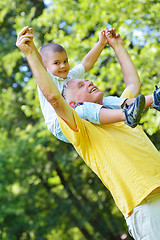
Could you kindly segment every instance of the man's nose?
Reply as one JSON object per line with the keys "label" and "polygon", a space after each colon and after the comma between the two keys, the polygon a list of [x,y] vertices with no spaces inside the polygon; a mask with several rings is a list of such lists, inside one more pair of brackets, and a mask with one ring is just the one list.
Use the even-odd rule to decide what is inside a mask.
{"label": "man's nose", "polygon": [[87,86],[92,86],[93,84],[91,81],[87,81]]}

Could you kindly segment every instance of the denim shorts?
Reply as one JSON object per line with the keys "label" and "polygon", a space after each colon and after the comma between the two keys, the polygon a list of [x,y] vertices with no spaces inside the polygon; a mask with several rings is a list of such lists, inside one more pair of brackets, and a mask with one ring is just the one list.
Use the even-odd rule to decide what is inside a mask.
{"label": "denim shorts", "polygon": [[133,213],[127,218],[126,219],[127,225],[129,230],[129,234],[136,240],[160,240],[160,192],[148,196],[141,202],[142,203],[133,209]]}

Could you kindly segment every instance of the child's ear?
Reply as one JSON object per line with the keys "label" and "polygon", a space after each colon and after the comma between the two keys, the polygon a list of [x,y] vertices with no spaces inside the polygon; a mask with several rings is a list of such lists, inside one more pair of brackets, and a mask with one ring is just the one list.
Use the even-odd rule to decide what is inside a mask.
{"label": "child's ear", "polygon": [[73,108],[75,108],[76,104],[76,102],[72,101],[68,103],[70,104],[69,105]]}

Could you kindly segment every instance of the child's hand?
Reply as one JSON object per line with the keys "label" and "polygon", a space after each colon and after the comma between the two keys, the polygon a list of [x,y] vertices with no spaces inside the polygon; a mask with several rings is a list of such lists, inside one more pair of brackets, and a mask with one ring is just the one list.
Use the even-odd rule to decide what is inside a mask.
{"label": "child's hand", "polygon": [[109,30],[106,28],[105,31],[105,35],[107,39],[109,45],[114,49],[117,47],[115,46],[123,45],[123,42],[121,38],[119,33],[116,33],[116,29],[114,28],[113,28]]}
{"label": "child's hand", "polygon": [[33,29],[28,27],[29,26],[25,27],[20,31],[20,33],[18,35],[16,43],[16,46],[26,55],[31,54],[33,50],[34,46],[35,48],[33,41]]}
{"label": "child's hand", "polygon": [[99,41],[102,45],[106,46],[108,42],[106,37],[105,32],[106,29],[104,29],[100,32],[99,37]]}

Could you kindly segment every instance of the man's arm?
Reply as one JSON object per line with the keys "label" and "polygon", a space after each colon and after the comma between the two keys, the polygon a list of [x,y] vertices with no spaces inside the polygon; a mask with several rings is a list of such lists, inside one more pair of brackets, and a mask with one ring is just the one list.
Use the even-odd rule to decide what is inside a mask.
{"label": "man's arm", "polygon": [[[38,50],[37,49],[36,47],[35,50],[39,59],[41,63],[44,67],[45,68],[44,64],[43,63],[42,58]],[[33,28],[27,28],[26,31],[27,29],[26,33],[28,34],[32,34],[33,36]]]}
{"label": "man's arm", "polygon": [[107,43],[107,39],[105,35],[105,30],[100,31],[99,40],[96,44],[89,52],[84,58],[81,63],[84,67],[85,68],[85,72],[86,72],[92,68],[95,63],[98,59],[102,51],[106,45]]}
{"label": "man's arm", "polygon": [[69,126],[71,128],[75,131],[77,130],[76,124],[74,120],[72,109],[67,103],[61,95],[59,91],[56,86],[52,80],[51,76],[48,73],[42,64],[37,53],[37,50],[33,42],[33,34],[31,33],[27,34],[28,27],[26,27],[22,29],[17,38],[16,46],[24,53],[31,68],[35,79],[42,92],[47,100],[52,106],[55,110],[58,116],[64,120]]}
{"label": "man's arm", "polygon": [[135,67],[128,53],[123,44],[123,42],[119,34],[116,34],[115,29],[110,30],[105,30],[107,39],[108,40],[108,44],[113,48],[121,66],[122,71],[124,79],[126,86],[132,93],[135,98],[139,93],[141,85],[140,80]]}

